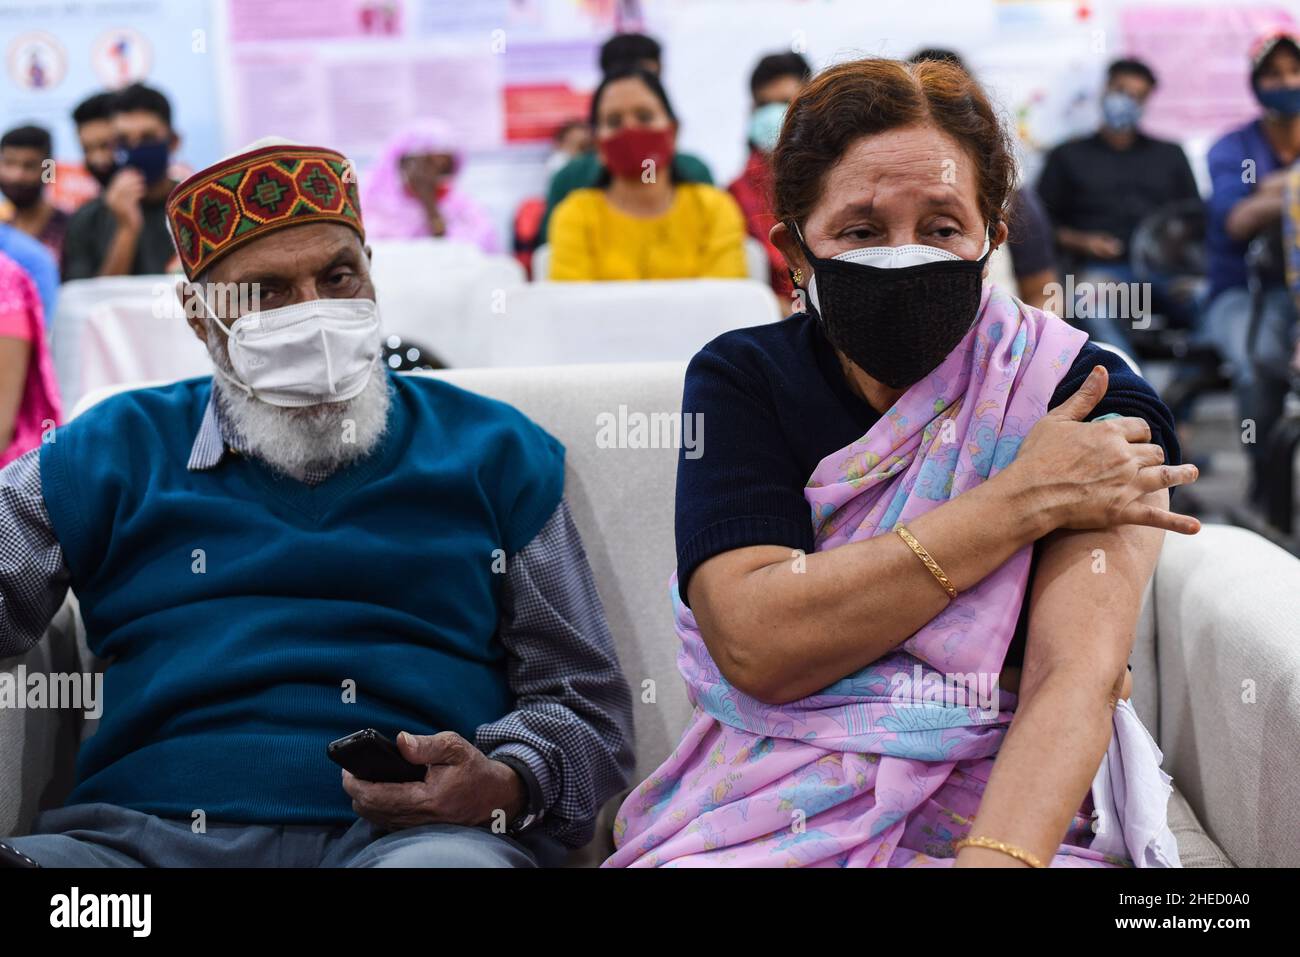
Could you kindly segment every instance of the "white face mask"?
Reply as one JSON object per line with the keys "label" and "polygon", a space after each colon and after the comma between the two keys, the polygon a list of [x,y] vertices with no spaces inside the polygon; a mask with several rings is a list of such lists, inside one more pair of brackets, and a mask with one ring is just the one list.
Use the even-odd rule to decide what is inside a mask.
{"label": "white face mask", "polygon": [[[937,262],[959,260],[963,258],[947,250],[920,244],[911,244],[897,247],[877,246],[858,248],[836,255],[833,259],[880,268],[903,268]],[[808,294],[813,306],[820,311],[816,288],[815,272],[808,282]],[[977,259],[982,259],[990,248],[990,237],[986,235],[985,245]]]}
{"label": "white face mask", "polygon": [[204,309],[228,337],[228,351],[235,378],[217,366],[216,370],[225,380],[267,404],[283,407],[302,407],[350,400],[362,392],[369,381],[381,349],[380,322],[376,302],[368,299],[316,299],[271,310],[247,314],[239,318],[229,329],[212,313],[204,300]]}

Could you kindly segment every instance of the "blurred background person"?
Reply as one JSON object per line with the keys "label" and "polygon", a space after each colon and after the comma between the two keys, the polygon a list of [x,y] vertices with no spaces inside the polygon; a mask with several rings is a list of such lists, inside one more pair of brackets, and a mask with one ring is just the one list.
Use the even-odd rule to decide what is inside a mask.
{"label": "blurred background person", "polygon": [[164,202],[176,183],[169,173],[170,157],[181,141],[172,124],[171,105],[163,93],[138,82],[113,95],[109,105],[117,167],[110,177],[102,194],[78,210],[69,222],[64,246],[63,275],[65,280],[117,275],[147,275],[167,272],[174,261],[174,249],[166,224]]}
{"label": "blurred background person", "polygon": [[[660,44],[652,38],[641,34],[628,33],[614,35],[601,47],[599,61],[602,77],[631,70],[641,70],[659,79],[662,71],[662,50]],[[578,156],[562,167],[552,176],[547,191],[546,210],[540,228],[541,235],[546,236],[549,232],[549,221],[557,206],[574,190],[595,186],[603,173],[602,161],[593,153],[589,151]],[[707,165],[699,158],[690,154],[678,153],[673,158],[678,182],[714,184],[714,179]]]}
{"label": "blurred background person", "polygon": [[771,285],[788,310],[793,304],[793,285],[788,264],[770,239],[770,232],[776,221],[772,210],[771,155],[777,141],[788,106],[812,75],[811,66],[800,53],[787,52],[767,55],[760,59],[750,78],[752,105],[748,129],[749,153],[744,170],[727,188],[740,207],[749,235],[762,243],[767,253]]}
{"label": "blurred background person", "polygon": [[[1035,308],[1048,309],[1049,285],[1058,279],[1057,266],[1051,226],[1045,211],[1032,190],[1018,187],[1011,192],[1007,211],[1008,239],[990,255],[990,279]],[[973,77],[962,56],[948,48],[930,47],[919,50],[909,58],[909,62],[937,61],[951,63]]]}
{"label": "blurred background person", "polygon": [[449,126],[441,120],[425,119],[409,125],[390,139],[384,146],[378,159],[360,183],[368,236],[378,239],[442,238],[472,244],[487,253],[499,252],[500,244],[492,219],[456,184],[462,165],[462,155],[453,145],[453,135]]}
{"label": "blurred background person", "polygon": [[92,198],[105,188],[118,168],[115,156],[115,139],[111,111],[114,93],[105,91],[88,96],[73,110],[72,117],[83,158],[84,172],[93,181],[93,188],[85,201]]}
{"label": "blurred background person", "polygon": [[574,159],[589,156],[593,150],[593,141],[591,128],[585,118],[573,118],[559,127],[553,137],[552,150],[545,162],[545,169],[548,179]]}
{"label": "blurred background person", "polygon": [[1288,169],[1300,160],[1300,39],[1288,33],[1272,33],[1255,42],[1250,53],[1251,85],[1263,114],[1222,137],[1211,148],[1208,156],[1212,185],[1206,237],[1210,286],[1201,331],[1231,365],[1240,419],[1254,425],[1255,442],[1246,444],[1252,465],[1249,500],[1258,504],[1267,435],[1284,410],[1287,369],[1298,311],[1280,276],[1260,276],[1256,340],[1250,343],[1251,305],[1247,259],[1248,244],[1259,235],[1279,243]]}
{"label": "blurred background person", "polygon": [[[1136,282],[1129,258],[1130,243],[1136,228],[1147,216],[1174,203],[1201,199],[1194,176],[1181,145],[1145,135],[1138,126],[1145,106],[1158,81],[1148,65],[1136,59],[1118,59],[1109,65],[1101,99],[1102,125],[1095,133],[1060,144],[1048,153],[1036,188],[1055,227],[1055,238],[1065,257],[1065,268],[1079,283]],[[1100,306],[1075,309],[1074,323],[1095,338],[1132,351],[1129,329],[1133,316],[1111,316]],[[1165,282],[1151,281],[1152,306],[1186,329],[1192,324],[1192,307],[1172,295]]]}
{"label": "blurred background person", "polygon": [[61,257],[69,216],[50,202],[46,192],[46,185],[53,177],[52,141],[48,131],[38,126],[30,125],[11,129],[0,138],[0,190],[6,202],[0,209],[0,218],[41,242],[50,252],[57,263]]}
{"label": "blurred background person", "polygon": [[574,191],[555,210],[547,237],[551,248],[550,279],[585,281],[702,278],[744,278],[747,274],[743,245],[744,222],[732,196],[708,184],[682,181],[675,159],[677,120],[657,75],[635,67],[607,75],[593,95],[590,114],[602,171],[595,186]]}
{"label": "blurred background person", "polygon": [[[1021,300],[1040,309],[1049,309],[1051,285],[1059,280],[1051,224],[1040,200],[1032,189],[1017,188],[1011,195],[1008,216],[1009,235],[1007,241],[991,258],[991,278],[999,279],[1006,288],[1015,290]],[[999,278],[995,273],[1004,262],[1003,275]]]}
{"label": "blurred background person", "polygon": [[0,222],[0,253],[17,263],[34,283],[41,301],[44,322],[48,325],[52,319],[57,302],[60,281],[59,268],[51,252],[39,241],[10,224]]}
{"label": "blurred background person", "polygon": [[61,421],[59,398],[45,336],[42,305],[35,286],[28,273],[11,258],[0,252],[0,468],[40,444],[43,431]]}
{"label": "blurred background person", "polygon": [[[1300,164],[1293,164],[1287,172],[1282,215],[1284,260],[1283,265],[1286,282],[1296,309],[1300,313]],[[1291,360],[1291,370],[1300,375],[1300,341],[1297,341]]]}
{"label": "blurred background person", "polygon": [[598,56],[600,70],[603,75],[628,69],[641,69],[659,76],[662,70],[662,47],[655,39],[640,33],[617,33],[602,45]]}
{"label": "blurred background person", "polygon": [[[536,249],[544,240],[542,226],[546,216],[546,201],[544,195],[526,197],[517,207],[512,226],[512,246],[516,258],[531,277],[533,254]],[[592,130],[585,119],[575,118],[562,124],[553,135],[550,153],[543,164],[548,182],[553,175],[575,158],[592,152]]]}

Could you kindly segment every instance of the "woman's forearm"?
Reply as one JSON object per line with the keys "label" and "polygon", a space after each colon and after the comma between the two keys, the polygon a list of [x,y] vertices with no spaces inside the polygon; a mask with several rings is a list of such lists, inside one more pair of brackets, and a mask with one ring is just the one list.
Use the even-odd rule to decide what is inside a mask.
{"label": "woman's forearm", "polygon": [[12,440],[18,413],[21,407],[32,349],[32,344],[27,340],[9,336],[0,336],[0,451],[5,450]]}
{"label": "woman's forearm", "polygon": [[[900,536],[888,534],[803,556],[775,546],[745,548],[715,556],[697,569],[689,584],[692,607],[713,659],[732,683],[758,699],[781,704],[808,695],[867,665],[889,652],[939,613],[950,598]],[[1011,472],[1005,472],[909,523],[909,528],[960,592],[976,584],[1018,551],[1050,530],[1052,521]]]}
{"label": "woman's forearm", "polygon": [[[1124,525],[1103,531],[1056,531],[1042,546],[1031,600],[1026,657],[1018,710],[1000,750],[971,833],[1020,846],[1046,863],[1054,854],[1092,782],[1110,740],[1112,720],[1111,703],[1125,671],[1145,590],[1158,558],[1164,532],[1140,526]],[[958,856],[961,864],[1018,864],[1012,857],[969,847]],[[1150,504],[1164,508],[1169,497],[1163,490],[1144,497]]]}

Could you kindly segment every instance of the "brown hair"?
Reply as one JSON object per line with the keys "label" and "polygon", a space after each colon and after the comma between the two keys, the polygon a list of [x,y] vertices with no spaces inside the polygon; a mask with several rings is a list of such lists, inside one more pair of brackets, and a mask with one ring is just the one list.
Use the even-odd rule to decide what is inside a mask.
{"label": "brown hair", "polygon": [[931,123],[967,149],[975,163],[979,210],[990,227],[1007,219],[1007,204],[1015,185],[1016,171],[1012,143],[982,88],[966,71],[949,62],[928,60],[913,64],[883,58],[866,58],[838,64],[817,75],[791,103],[773,156],[774,206],[777,219],[802,224],[821,198],[825,176],[858,138],[916,124]]}

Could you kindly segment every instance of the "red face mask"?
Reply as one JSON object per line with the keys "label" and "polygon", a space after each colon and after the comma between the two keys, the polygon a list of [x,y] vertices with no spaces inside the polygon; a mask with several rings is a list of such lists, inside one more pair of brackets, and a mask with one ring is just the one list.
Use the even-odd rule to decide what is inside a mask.
{"label": "red face mask", "polygon": [[675,134],[671,126],[660,129],[642,128],[626,128],[598,142],[602,161],[612,176],[640,177],[646,168],[644,164],[646,160],[653,160],[655,171],[668,169],[673,158]]}

